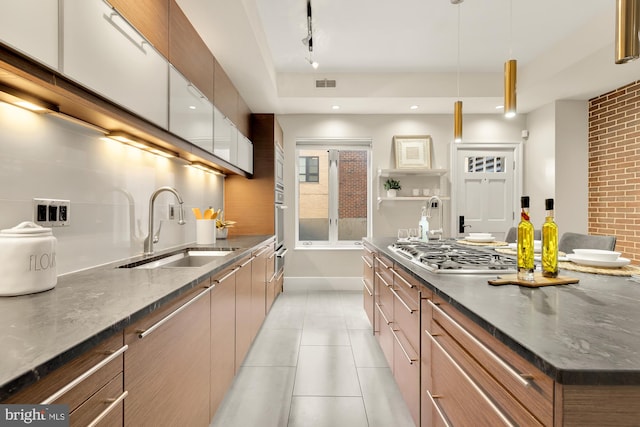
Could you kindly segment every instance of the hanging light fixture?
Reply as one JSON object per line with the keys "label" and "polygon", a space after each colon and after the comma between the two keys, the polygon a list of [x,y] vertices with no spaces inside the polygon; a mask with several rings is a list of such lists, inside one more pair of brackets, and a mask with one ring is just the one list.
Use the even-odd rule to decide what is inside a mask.
{"label": "hanging light fixture", "polygon": [[308,30],[307,35],[304,39],[303,37],[302,41],[303,45],[308,46],[309,56],[306,60],[311,64],[314,69],[317,69],[319,65],[318,62],[313,59],[313,40],[312,19],[312,15],[311,0],[307,0],[307,26]]}
{"label": "hanging light fixture", "polygon": [[639,42],[640,18],[640,0],[616,0],[616,30],[615,61],[616,64],[621,64],[635,60],[640,56]]}
{"label": "hanging light fixture", "polygon": [[[506,118],[513,118],[516,114],[516,88],[517,66],[517,61],[514,59],[510,59],[505,62],[504,69],[504,114]],[[509,56],[512,57],[513,23],[512,4],[512,0],[509,1],[509,37],[510,41],[509,52]]]}
{"label": "hanging light fixture", "polygon": [[452,4],[458,5],[457,16],[457,28],[458,32],[457,49],[457,92],[458,100],[454,104],[454,142],[462,142],[462,111],[463,103],[460,99],[460,29],[460,4],[465,0],[451,0]]}

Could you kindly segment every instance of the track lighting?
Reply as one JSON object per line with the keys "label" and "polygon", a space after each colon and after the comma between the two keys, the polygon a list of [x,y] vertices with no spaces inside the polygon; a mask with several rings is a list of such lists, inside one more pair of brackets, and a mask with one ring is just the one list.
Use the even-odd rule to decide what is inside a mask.
{"label": "track lighting", "polygon": [[162,157],[169,158],[178,157],[178,154],[176,153],[143,140],[137,138],[124,132],[120,131],[109,132],[106,136],[108,138],[134,147],[157,155]]}
{"label": "track lighting", "polygon": [[307,46],[309,52],[309,56],[307,60],[312,66],[315,69],[317,69],[319,65],[317,61],[313,60],[313,40],[312,17],[311,0],[307,0],[307,30],[308,28],[307,36],[304,38],[302,40],[303,45]]}
{"label": "track lighting", "polygon": [[12,87],[7,86],[0,84],[0,100],[9,104],[23,108],[36,113],[48,113],[57,112],[60,110],[57,106],[30,95]]}
{"label": "track lighting", "polygon": [[635,60],[639,57],[640,4],[640,0],[616,0],[616,7],[615,64],[621,64]]}

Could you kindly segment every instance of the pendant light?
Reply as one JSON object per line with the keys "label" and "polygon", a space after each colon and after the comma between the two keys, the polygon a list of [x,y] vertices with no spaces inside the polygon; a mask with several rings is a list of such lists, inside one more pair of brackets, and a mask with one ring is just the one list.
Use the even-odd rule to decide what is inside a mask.
{"label": "pendant light", "polygon": [[[516,114],[516,87],[517,61],[514,59],[510,59],[505,62],[504,69],[504,114],[506,118],[513,118]],[[509,35],[510,41],[509,52],[509,56],[512,56],[513,25],[512,6],[512,0],[509,1]]]}
{"label": "pendant light", "polygon": [[615,60],[615,64],[622,64],[637,59],[639,56],[640,4],[640,0],[616,0],[616,29]]}
{"label": "pendant light", "polygon": [[460,101],[460,5],[464,0],[451,0],[452,4],[458,5],[457,16],[457,28],[458,32],[457,49],[457,92],[458,100],[454,104],[454,142],[462,142],[462,108],[463,104],[461,99]]}

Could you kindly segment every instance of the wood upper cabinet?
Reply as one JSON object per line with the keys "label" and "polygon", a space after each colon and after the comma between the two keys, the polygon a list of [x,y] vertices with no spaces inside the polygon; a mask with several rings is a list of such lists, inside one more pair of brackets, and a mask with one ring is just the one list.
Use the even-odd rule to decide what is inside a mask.
{"label": "wood upper cabinet", "polygon": [[208,426],[210,419],[209,403],[210,383],[210,295],[209,278],[195,288],[129,326],[125,330],[125,343],[130,346],[125,355],[125,388],[129,393],[125,406],[124,425],[133,426],[152,425],[156,426],[165,425]]}
{"label": "wood upper cabinet", "polygon": [[[71,426],[84,426],[89,424],[97,418],[103,412],[106,417],[100,425],[105,425],[115,426],[122,425],[122,403],[128,395],[123,389],[123,354],[127,349],[123,344],[123,334],[120,332],[107,339],[60,368],[52,372],[36,383],[14,395],[2,403],[39,404],[43,402],[69,405]],[[60,395],[61,390],[69,386],[83,376],[87,377]]]}
{"label": "wood upper cabinet", "polygon": [[108,0],[111,5],[127,19],[165,58],[169,58],[169,0],[138,0],[134,1],[126,0]]}
{"label": "wood upper cabinet", "polygon": [[174,66],[212,102],[214,98],[214,56],[194,28],[175,0],[169,0],[169,62]]}
{"label": "wood upper cabinet", "polygon": [[239,95],[237,90],[228,76],[218,61],[214,59],[214,104],[222,114],[235,124],[238,124],[238,101]]}
{"label": "wood upper cabinet", "polygon": [[254,162],[253,167],[253,175],[251,179],[240,176],[228,176],[225,180],[225,213],[227,218],[232,218],[238,222],[234,228],[230,229],[230,234],[251,235],[270,235],[275,233],[275,207],[274,202],[275,180],[275,145],[277,140],[282,138],[282,130],[274,114],[252,114],[251,119],[251,139],[253,143]]}
{"label": "wood upper cabinet", "polygon": [[237,267],[233,266],[213,277],[212,283],[215,287],[211,293],[211,370],[210,393],[210,418],[213,418],[228,389],[233,381],[235,374],[235,360],[236,290],[236,275]]}
{"label": "wood upper cabinet", "polygon": [[250,137],[250,131],[251,111],[250,109],[242,97],[238,96],[237,105],[237,120],[235,123],[237,127],[239,132],[246,137]]}

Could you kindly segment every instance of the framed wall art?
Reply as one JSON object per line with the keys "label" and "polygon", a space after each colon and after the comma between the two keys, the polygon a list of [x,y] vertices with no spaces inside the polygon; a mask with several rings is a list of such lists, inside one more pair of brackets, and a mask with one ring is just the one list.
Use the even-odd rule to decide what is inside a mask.
{"label": "framed wall art", "polygon": [[431,169],[431,137],[428,135],[407,135],[405,136],[394,136],[393,139],[395,149],[396,169]]}

